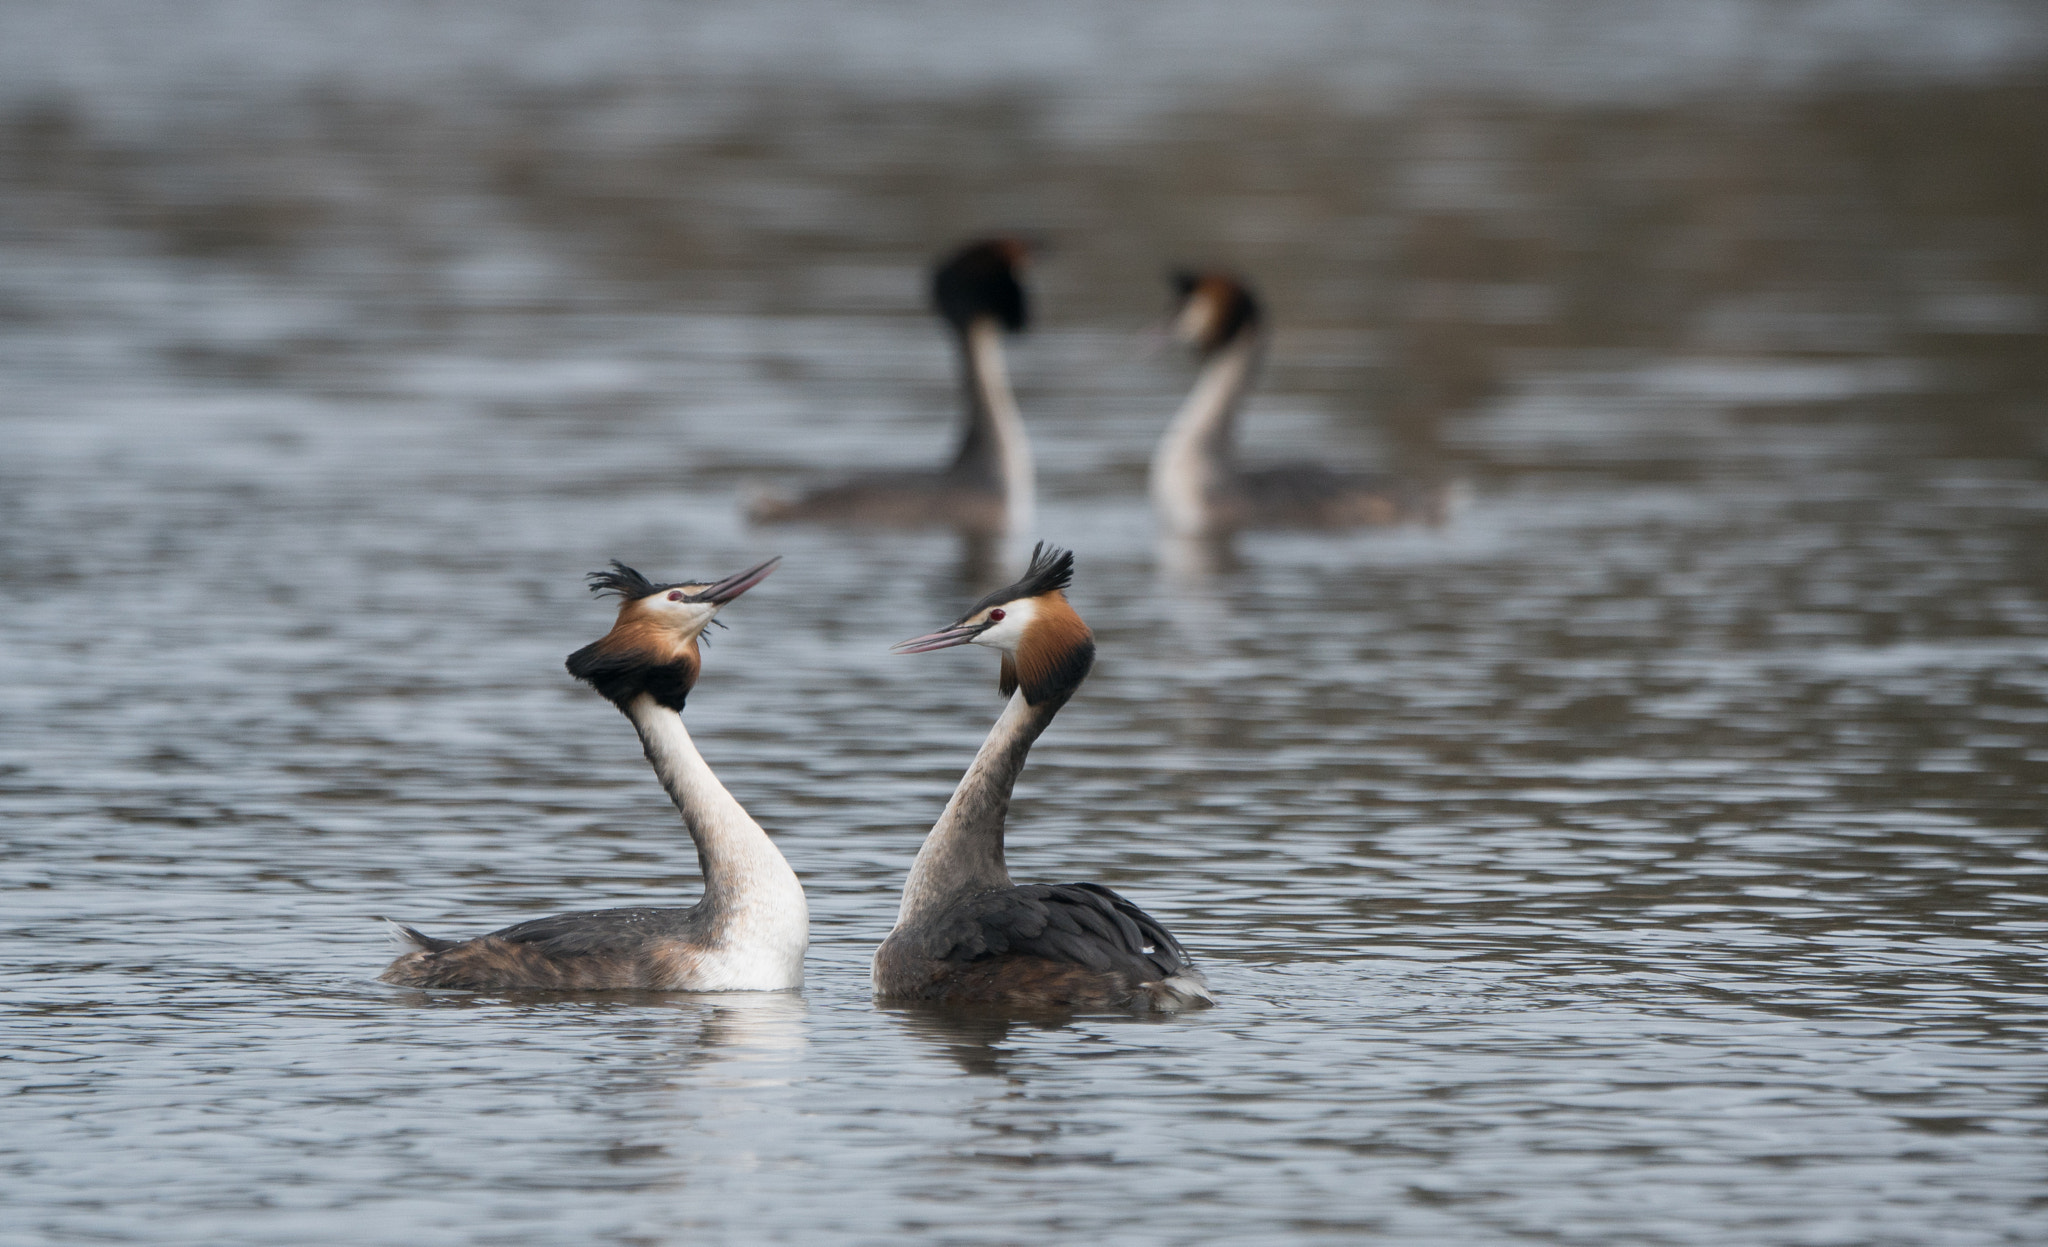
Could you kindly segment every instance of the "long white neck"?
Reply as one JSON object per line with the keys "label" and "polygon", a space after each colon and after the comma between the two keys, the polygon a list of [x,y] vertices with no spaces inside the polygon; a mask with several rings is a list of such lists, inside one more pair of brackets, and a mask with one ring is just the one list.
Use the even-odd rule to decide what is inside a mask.
{"label": "long white neck", "polygon": [[807,939],[807,907],[799,880],[772,841],[716,777],[695,746],[678,713],[642,693],[624,708],[642,740],[645,754],[683,818],[698,852],[705,890],[700,908],[716,927],[749,939],[796,940],[799,952]]}
{"label": "long white neck", "polygon": [[1059,705],[1032,707],[1021,690],[1014,692],[918,853],[907,878],[898,918],[899,927],[932,913],[957,896],[1012,885],[1004,860],[1003,834],[1012,791],[1033,742],[1046,729]]}
{"label": "long white neck", "polygon": [[992,435],[995,466],[1004,493],[1007,532],[1014,537],[1032,532],[1035,508],[1035,477],[1032,453],[1020,413],[1010,386],[998,323],[983,316],[970,323],[965,335],[967,367],[973,402],[986,419],[988,433]]}
{"label": "long white neck", "polygon": [[1150,470],[1149,488],[1155,511],[1169,531],[1185,535],[1201,534],[1211,527],[1211,497],[1232,471],[1234,422],[1254,377],[1263,347],[1263,334],[1254,332],[1245,334],[1211,358],[1202,366],[1195,384],[1158,445]]}

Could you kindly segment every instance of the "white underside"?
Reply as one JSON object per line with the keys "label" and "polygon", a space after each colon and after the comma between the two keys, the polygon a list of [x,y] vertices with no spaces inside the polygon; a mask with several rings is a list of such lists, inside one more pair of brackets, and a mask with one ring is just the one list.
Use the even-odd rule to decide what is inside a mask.
{"label": "white underside", "polygon": [[803,983],[803,962],[807,941],[805,933],[791,931],[775,943],[750,941],[730,947],[700,953],[695,972],[685,980],[663,985],[668,990],[711,991],[774,991],[799,989]]}

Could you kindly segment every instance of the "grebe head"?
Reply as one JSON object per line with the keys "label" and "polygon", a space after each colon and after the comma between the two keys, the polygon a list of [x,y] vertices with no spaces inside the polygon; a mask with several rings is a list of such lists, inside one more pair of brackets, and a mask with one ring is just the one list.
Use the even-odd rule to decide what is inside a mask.
{"label": "grebe head", "polygon": [[985,596],[946,629],[898,643],[891,651],[905,654],[929,652],[971,643],[998,649],[1003,654],[999,687],[1005,696],[1021,688],[1027,702],[1035,705],[1072,694],[1091,669],[1095,653],[1093,634],[1068,601],[1064,591],[1072,579],[1073,553],[1041,542],[1035,547],[1028,570],[1018,582]]}
{"label": "grebe head", "polygon": [[948,322],[963,333],[977,319],[991,318],[1009,332],[1021,332],[1028,324],[1028,303],[1018,275],[1030,251],[1024,240],[1006,237],[971,242],[941,261],[932,275],[932,296],[935,307]]}
{"label": "grebe head", "polygon": [[615,559],[609,570],[589,574],[591,592],[615,594],[622,600],[614,626],[606,636],[576,651],[565,661],[569,671],[622,709],[642,692],[652,694],[658,703],[680,711],[701,667],[699,637],[723,606],[766,578],[781,560],[778,556],[718,581],[657,584]]}
{"label": "grebe head", "polygon": [[1169,276],[1176,295],[1171,327],[1175,337],[1205,358],[1216,353],[1245,335],[1256,331],[1262,321],[1262,309],[1249,287],[1239,279],[1220,273],[1176,270]]}

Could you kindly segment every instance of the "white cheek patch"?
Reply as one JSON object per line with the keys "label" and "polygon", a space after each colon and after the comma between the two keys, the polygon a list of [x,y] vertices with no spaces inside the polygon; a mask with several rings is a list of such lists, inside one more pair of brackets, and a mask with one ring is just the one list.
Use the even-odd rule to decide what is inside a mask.
{"label": "white cheek patch", "polygon": [[1180,314],[1175,331],[1185,343],[1203,343],[1214,329],[1218,316],[1218,301],[1205,290],[1198,290],[1189,300]]}
{"label": "white cheek patch", "polygon": [[1036,603],[1028,599],[1004,605],[1001,609],[1005,612],[1005,618],[976,636],[974,643],[1011,651],[1018,647],[1035,614]]}

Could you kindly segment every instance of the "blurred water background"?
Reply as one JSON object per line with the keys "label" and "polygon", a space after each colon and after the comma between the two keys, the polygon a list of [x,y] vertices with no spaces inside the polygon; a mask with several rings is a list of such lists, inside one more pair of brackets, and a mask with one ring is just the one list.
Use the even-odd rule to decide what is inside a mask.
{"label": "blurred water background", "polygon": [[[588,3],[17,0],[0,7],[0,1078],[0,1242],[202,1244],[1160,1243],[2015,1244],[2048,1240],[2048,833],[2048,8],[1998,0],[1390,0],[1264,4]],[[1039,454],[1041,535],[1079,548],[1076,600],[1103,642],[1097,674],[1037,749],[1012,825],[1019,878],[1111,882],[1173,926],[1208,968],[1223,1005],[1186,1019],[1011,1022],[877,1011],[865,975],[911,855],[999,706],[985,654],[891,659],[885,644],[944,622],[1016,560],[945,535],[746,529],[746,491],[849,468],[937,462],[952,436],[951,356],[922,303],[923,268],[942,247],[998,227],[1049,241],[1013,369]],[[688,717],[708,756],[805,877],[815,922],[810,984],[800,996],[493,999],[383,989],[380,913],[460,936],[563,909],[694,897],[696,863],[623,721],[559,667],[609,622],[579,577],[615,555],[660,576],[719,575],[773,552],[785,568],[729,612]],[[1246,432],[1254,450],[1463,478],[1471,504],[1444,529],[1242,538],[1226,549],[1162,549],[1143,500],[1144,463],[1189,374],[1146,344],[1170,261],[1233,266],[1260,284],[1279,332]]]}

